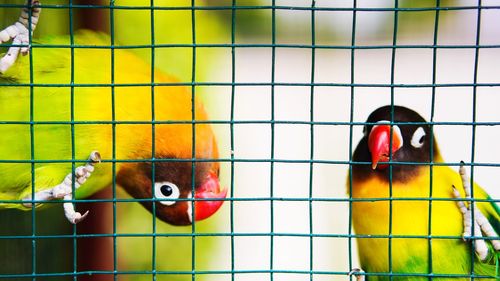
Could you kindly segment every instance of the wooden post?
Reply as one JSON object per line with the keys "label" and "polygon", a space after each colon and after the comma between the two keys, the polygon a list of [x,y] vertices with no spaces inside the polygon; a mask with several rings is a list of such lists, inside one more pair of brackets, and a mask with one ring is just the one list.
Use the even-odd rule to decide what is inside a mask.
{"label": "wooden post", "polygon": [[[113,271],[113,254],[113,241],[112,237],[95,237],[93,238],[78,238],[77,247],[77,271]],[[77,234],[113,234],[113,229],[112,202],[98,203],[91,202],[78,204],[78,210],[84,211],[89,210],[89,214],[86,219],[77,225]],[[74,11],[76,16],[75,21],[75,30],[80,29],[87,29],[109,33],[109,9],[103,8],[82,8]],[[94,275],[82,275],[78,277],[78,281],[88,281],[86,280],[102,281],[113,280],[113,275],[106,274]],[[112,199],[112,192],[111,188],[107,188],[91,196],[89,199]],[[110,1],[98,0],[76,0],[74,4],[85,5],[108,5]]]}

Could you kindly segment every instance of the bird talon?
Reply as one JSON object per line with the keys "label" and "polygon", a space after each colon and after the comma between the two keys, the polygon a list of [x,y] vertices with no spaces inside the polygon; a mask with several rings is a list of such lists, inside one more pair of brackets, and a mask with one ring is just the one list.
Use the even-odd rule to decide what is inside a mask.
{"label": "bird talon", "polygon": [[80,166],[75,169],[75,177],[80,178],[85,176],[87,172],[86,168],[84,167],[86,166]]}
{"label": "bird talon", "polygon": [[65,184],[65,181],[62,181],[64,182],[56,186],[51,189],[53,199],[61,199],[65,197],[66,195],[71,194],[71,182],[69,185]]}
{"label": "bird talon", "polygon": [[[7,54],[0,59],[0,73],[3,73],[9,69],[15,62],[20,51],[23,56],[28,54],[31,48],[29,32],[33,33],[37,25],[41,10],[39,1],[35,1],[31,2],[27,0],[26,5],[30,6],[22,9],[21,14],[17,21],[17,22],[0,31],[0,43],[8,41],[12,39],[13,46],[9,47]],[[31,28],[28,27],[31,23]],[[31,16],[31,22],[29,19]]]}
{"label": "bird talon", "polygon": [[[479,208],[476,208],[476,203],[471,200],[471,190],[469,178],[464,167],[465,163],[461,160],[459,169],[459,173],[461,177],[463,188],[465,193],[465,197],[462,197],[456,188],[452,184],[453,192],[453,196],[458,199],[465,199],[462,201],[455,201],[463,216],[463,231],[462,238],[465,242],[473,240],[473,236],[478,237],[479,238],[475,238],[474,249],[480,260],[485,261],[489,255],[489,249],[483,237],[496,237],[498,236],[490,223]],[[490,241],[496,251],[500,250],[500,241],[494,239]],[[467,206],[465,205],[464,201],[469,202]],[[471,232],[474,226],[474,234]]]}
{"label": "bird talon", "polygon": [[358,268],[353,268],[348,274],[349,277],[354,276],[355,276],[356,280],[359,281],[364,281],[365,279],[364,271],[362,269]]}
{"label": "bird talon", "polygon": [[93,151],[90,155],[89,159],[91,163],[100,163],[101,161],[101,156],[99,152],[97,151]]}
{"label": "bird talon", "polygon": [[77,178],[76,177],[76,182],[80,185],[84,184],[87,179],[86,177],[82,176]]}
{"label": "bird talon", "polygon": [[[68,174],[61,183],[49,189],[47,189],[37,192],[33,195],[26,196],[23,200],[28,201],[21,204],[28,208],[33,207],[33,198],[35,201],[42,200],[50,200],[57,199],[72,200],[72,195],[73,191],[72,187],[73,183],[73,176],[75,179],[75,190],[79,188],[83,184],[84,184],[94,170],[94,164],[100,162],[100,155],[98,151],[93,151],[90,156],[88,162],[83,166],[78,166],[73,173]],[[73,203],[69,202],[63,203],[63,205],[66,218],[73,224],[75,224],[83,220],[88,215],[88,211],[83,214],[75,211]],[[40,205],[40,203],[35,203],[35,206]]]}
{"label": "bird talon", "polygon": [[24,56],[28,55],[31,49],[31,44],[30,44],[27,46],[22,48],[21,50],[21,54]]}
{"label": "bird talon", "polygon": [[72,224],[76,224],[82,221],[86,218],[89,213],[88,209],[83,215],[81,213],[77,212],[75,212],[75,214],[73,218],[71,219],[68,218]]}
{"label": "bird talon", "polygon": [[[83,220],[88,215],[89,211],[87,210],[83,215],[75,210],[74,206],[72,202],[67,202],[63,204],[64,212],[66,217],[70,223],[75,224]],[[64,200],[72,200],[72,198],[71,194],[64,196]]]}

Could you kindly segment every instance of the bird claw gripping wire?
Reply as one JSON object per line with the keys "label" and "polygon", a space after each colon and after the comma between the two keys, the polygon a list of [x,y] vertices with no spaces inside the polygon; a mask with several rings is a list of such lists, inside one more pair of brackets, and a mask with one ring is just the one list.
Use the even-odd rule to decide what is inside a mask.
{"label": "bird claw gripping wire", "polygon": [[[24,198],[23,200],[30,201],[22,204],[27,207],[32,207],[32,198],[36,201],[41,200],[50,200],[57,199],[72,200],[72,190],[73,176],[75,180],[74,184],[75,190],[84,184],[94,170],[94,166],[101,161],[101,157],[98,151],[93,151],[90,155],[88,161],[85,165],[77,167],[74,172],[67,175],[61,183],[52,188],[40,191],[34,194],[34,196],[30,195]],[[75,224],[83,220],[88,215],[88,211],[83,214],[76,212],[72,202],[65,202],[63,205],[66,218],[73,224]]]}
{"label": "bird claw gripping wire", "polygon": [[358,268],[353,268],[348,274],[349,278],[351,276],[355,276],[356,280],[357,281],[364,281],[365,279],[364,271],[362,269]]}
{"label": "bird claw gripping wire", "polygon": [[[471,201],[471,192],[470,181],[466,173],[463,160],[462,160],[459,170],[465,194],[465,200],[461,201],[456,201],[459,208],[463,216],[464,231],[462,236],[464,240],[468,239],[472,236],[480,238],[485,236],[491,238],[495,237],[498,239],[491,239],[491,245],[495,251],[500,251],[500,241],[497,234],[488,220],[481,211],[481,210],[476,207],[476,203]],[[475,251],[481,261],[486,261],[490,255],[489,254],[489,249],[484,239],[475,239]],[[456,199],[463,199],[457,189],[453,185],[453,194]],[[472,222],[474,225],[474,235],[472,235]],[[472,213],[474,213],[474,219],[472,219]],[[467,206],[465,202],[469,202]]]}
{"label": "bird claw gripping wire", "polygon": [[[30,38],[37,25],[41,10],[40,3],[38,0],[28,0],[25,7],[22,9],[20,17],[15,23],[0,31],[0,43],[6,42],[12,39],[12,45],[4,56],[0,60],[0,73],[3,73],[9,69],[15,62],[20,51],[22,55],[27,55],[30,50]],[[29,28],[30,22],[31,24],[31,28]],[[29,19],[31,14],[31,20]],[[29,33],[31,30],[31,36]]]}

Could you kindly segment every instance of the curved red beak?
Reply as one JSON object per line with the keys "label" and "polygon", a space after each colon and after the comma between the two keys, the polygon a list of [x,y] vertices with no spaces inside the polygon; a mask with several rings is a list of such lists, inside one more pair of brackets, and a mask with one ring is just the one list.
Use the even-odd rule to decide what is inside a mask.
{"label": "curved red beak", "polygon": [[[218,178],[214,173],[210,173],[202,184],[195,193],[194,198],[197,199],[208,199],[206,200],[195,201],[195,213],[194,220],[199,221],[207,218],[214,214],[221,206],[224,201],[215,199],[222,199],[226,198],[228,188],[221,190]],[[214,200],[207,200],[212,199]]]}
{"label": "curved red beak", "polygon": [[[387,164],[378,165],[378,162],[388,162],[390,158],[389,155],[390,151],[389,147],[391,139],[390,135],[391,127],[388,125],[384,125],[375,125],[372,129],[369,135],[368,140],[369,151],[370,151],[372,158],[372,169],[377,169],[375,168],[383,169],[387,168]],[[394,125],[392,131],[392,156],[399,149],[403,146],[403,139],[399,127]]]}

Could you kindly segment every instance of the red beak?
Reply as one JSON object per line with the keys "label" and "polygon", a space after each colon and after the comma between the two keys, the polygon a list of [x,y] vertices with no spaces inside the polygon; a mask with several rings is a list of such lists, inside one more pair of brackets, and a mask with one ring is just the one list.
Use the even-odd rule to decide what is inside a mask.
{"label": "red beak", "polygon": [[[227,194],[227,188],[222,190],[220,188],[218,177],[214,173],[210,173],[207,177],[205,181],[198,189],[195,194],[194,199],[224,199]],[[198,201],[195,201],[195,214],[194,219],[197,221],[205,219],[212,215],[220,208],[224,201],[222,200],[202,200]]]}
{"label": "red beak", "polygon": [[[391,139],[390,136],[391,127],[388,125],[375,125],[372,129],[369,135],[368,140],[369,151],[370,151],[372,158],[372,169],[377,169],[375,168],[383,169],[387,168],[388,164],[382,164],[377,166],[378,162],[388,162],[390,158],[389,155],[390,152],[389,147]],[[392,141],[392,156],[399,149],[403,146],[403,141],[402,137],[401,132],[398,126],[393,126]]]}

